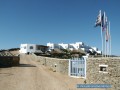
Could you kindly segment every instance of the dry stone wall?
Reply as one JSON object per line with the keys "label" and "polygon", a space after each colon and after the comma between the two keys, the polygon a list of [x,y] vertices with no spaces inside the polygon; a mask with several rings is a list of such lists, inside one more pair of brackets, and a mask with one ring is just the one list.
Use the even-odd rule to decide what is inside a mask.
{"label": "dry stone wall", "polygon": [[[106,90],[120,90],[120,58],[89,58],[87,61],[87,83],[102,84],[111,84],[112,86],[113,87]],[[100,69],[101,67],[99,66],[103,66],[104,68],[105,64],[107,66],[106,69],[106,71],[101,71]]]}
{"label": "dry stone wall", "polygon": [[[112,88],[108,88],[107,90],[120,90],[120,58],[116,57],[118,58],[88,58],[87,61],[87,70],[86,74],[87,72],[86,76],[87,74],[86,83],[89,84],[111,84],[112,86]],[[63,59],[51,58],[39,56],[33,55],[29,55],[30,59],[31,59],[38,62],[39,64],[44,65],[50,69],[51,70],[55,72],[60,72],[60,73],[68,75],[69,60],[67,59]],[[100,68],[101,65],[106,66],[107,66],[106,69],[106,71],[101,71]]]}
{"label": "dry stone wall", "polygon": [[68,59],[64,59],[52,58],[47,57],[37,56],[33,54],[34,55],[30,55],[32,60],[34,60],[38,62],[39,64],[44,65],[54,72],[59,72],[63,74],[68,74],[68,65],[69,67],[68,63],[69,65],[69,60]]}
{"label": "dry stone wall", "polygon": [[19,64],[20,58],[17,56],[0,56],[0,67],[5,67],[18,66]]}

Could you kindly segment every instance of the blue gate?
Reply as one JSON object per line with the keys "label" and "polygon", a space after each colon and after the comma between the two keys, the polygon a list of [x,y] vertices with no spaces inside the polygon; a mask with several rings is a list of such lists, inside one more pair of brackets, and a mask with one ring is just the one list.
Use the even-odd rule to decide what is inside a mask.
{"label": "blue gate", "polygon": [[82,57],[80,58],[73,58],[69,60],[69,76],[79,77],[84,78],[86,78],[86,58]]}

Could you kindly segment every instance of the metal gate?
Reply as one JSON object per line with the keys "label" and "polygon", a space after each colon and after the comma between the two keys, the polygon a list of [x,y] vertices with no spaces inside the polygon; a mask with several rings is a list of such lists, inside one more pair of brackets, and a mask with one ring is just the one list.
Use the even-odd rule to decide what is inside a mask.
{"label": "metal gate", "polygon": [[69,76],[77,77],[86,78],[86,58],[82,57],[80,58],[73,58],[69,60]]}

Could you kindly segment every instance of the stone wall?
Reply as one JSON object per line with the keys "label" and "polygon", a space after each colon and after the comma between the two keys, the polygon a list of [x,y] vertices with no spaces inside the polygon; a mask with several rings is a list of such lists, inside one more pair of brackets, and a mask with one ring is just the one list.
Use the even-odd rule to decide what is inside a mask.
{"label": "stone wall", "polygon": [[47,57],[37,56],[33,54],[34,55],[29,55],[31,59],[38,62],[39,64],[44,65],[54,72],[59,72],[63,74],[66,74],[67,76],[68,72],[68,65],[69,67],[68,63],[69,65],[69,60],[68,59],[64,59],[52,58]]}
{"label": "stone wall", "polygon": [[[112,88],[108,88],[107,90],[120,90],[120,58],[88,58],[87,63],[87,73],[86,71],[87,75],[86,73],[87,77],[86,75],[87,79],[86,77],[87,84],[111,84],[112,86]],[[50,69],[51,70],[55,72],[60,72],[60,73],[68,75],[68,72],[69,60],[65,59],[50,58],[46,57],[39,56],[33,55],[29,55],[30,59],[31,59],[37,62],[42,65],[44,65]],[[102,72],[100,72],[100,68],[99,65],[108,65],[108,67],[106,67],[106,71]]]}
{"label": "stone wall", "polygon": [[[89,58],[87,61],[87,83],[102,84],[111,84],[112,86],[113,87],[106,90],[120,90],[120,58]],[[108,67],[106,67],[106,71],[100,71],[100,66],[98,65],[108,65]]]}
{"label": "stone wall", "polygon": [[20,58],[17,56],[0,56],[0,67],[5,67],[18,66],[19,64]]}

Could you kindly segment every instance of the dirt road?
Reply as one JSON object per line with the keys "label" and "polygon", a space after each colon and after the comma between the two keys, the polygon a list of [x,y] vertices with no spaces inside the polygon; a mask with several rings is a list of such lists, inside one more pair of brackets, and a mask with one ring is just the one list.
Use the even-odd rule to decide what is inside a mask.
{"label": "dirt road", "polygon": [[79,79],[68,77],[68,75],[63,75],[59,73],[50,71],[48,68],[42,65],[39,65],[39,63],[32,60],[27,56],[25,58],[21,58],[20,64],[21,65],[17,67],[5,68],[0,68],[0,90],[105,90],[103,89],[78,89],[76,88],[76,84],[79,84],[84,82],[84,80],[83,79]]}

